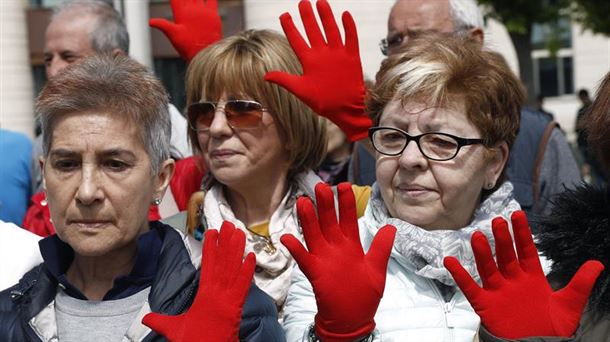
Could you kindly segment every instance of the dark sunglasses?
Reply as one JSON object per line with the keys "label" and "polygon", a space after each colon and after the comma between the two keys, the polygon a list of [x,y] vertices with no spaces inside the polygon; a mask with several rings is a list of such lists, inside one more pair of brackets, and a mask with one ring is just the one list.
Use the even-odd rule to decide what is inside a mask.
{"label": "dark sunglasses", "polygon": [[219,106],[219,102],[204,101],[195,103],[190,105],[187,112],[189,126],[195,131],[200,132],[209,130],[214,118],[216,111],[220,110],[224,112],[229,126],[233,128],[249,128],[256,127],[262,119],[263,112],[268,110],[258,102],[251,100],[229,100],[224,102],[224,106]]}

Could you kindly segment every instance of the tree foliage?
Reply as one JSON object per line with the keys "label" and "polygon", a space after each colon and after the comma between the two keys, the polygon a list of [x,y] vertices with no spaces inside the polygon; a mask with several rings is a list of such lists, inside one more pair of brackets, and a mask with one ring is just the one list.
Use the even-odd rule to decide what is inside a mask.
{"label": "tree foliage", "polygon": [[584,28],[592,31],[593,32],[610,36],[610,0],[573,0],[571,10],[573,19],[580,23]]}

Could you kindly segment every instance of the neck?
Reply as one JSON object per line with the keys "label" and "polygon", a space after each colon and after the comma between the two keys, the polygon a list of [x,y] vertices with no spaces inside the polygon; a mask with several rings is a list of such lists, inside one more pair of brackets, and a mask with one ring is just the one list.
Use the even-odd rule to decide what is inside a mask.
{"label": "neck", "polygon": [[65,275],[68,281],[84,294],[90,300],[101,300],[104,296],[112,287],[115,279],[119,276],[128,274],[132,269],[134,265],[137,252],[137,245],[135,241],[118,251],[113,251],[111,255],[91,257],[75,255],[74,259]]}
{"label": "neck", "polygon": [[270,220],[271,216],[279,206],[281,202],[288,190],[287,177],[287,171],[281,174],[272,176],[265,180],[256,178],[256,181],[237,187],[224,186],[225,195],[230,206],[237,219],[239,219],[247,227]]}

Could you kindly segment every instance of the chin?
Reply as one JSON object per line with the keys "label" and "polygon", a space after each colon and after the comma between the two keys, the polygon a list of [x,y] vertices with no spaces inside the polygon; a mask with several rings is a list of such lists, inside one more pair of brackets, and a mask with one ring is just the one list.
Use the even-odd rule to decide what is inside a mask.
{"label": "chin", "polygon": [[427,208],[417,207],[403,205],[399,205],[395,210],[395,213],[394,217],[426,230],[433,230],[441,228],[435,228],[438,226],[438,222],[435,221],[439,216]]}

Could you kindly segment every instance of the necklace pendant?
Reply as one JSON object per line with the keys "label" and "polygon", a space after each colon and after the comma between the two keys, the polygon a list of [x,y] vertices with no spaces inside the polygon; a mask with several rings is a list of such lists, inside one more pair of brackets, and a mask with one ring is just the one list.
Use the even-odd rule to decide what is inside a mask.
{"label": "necklace pendant", "polygon": [[264,248],[264,250],[267,254],[271,255],[275,253],[277,250],[275,246],[270,242],[267,242]]}

